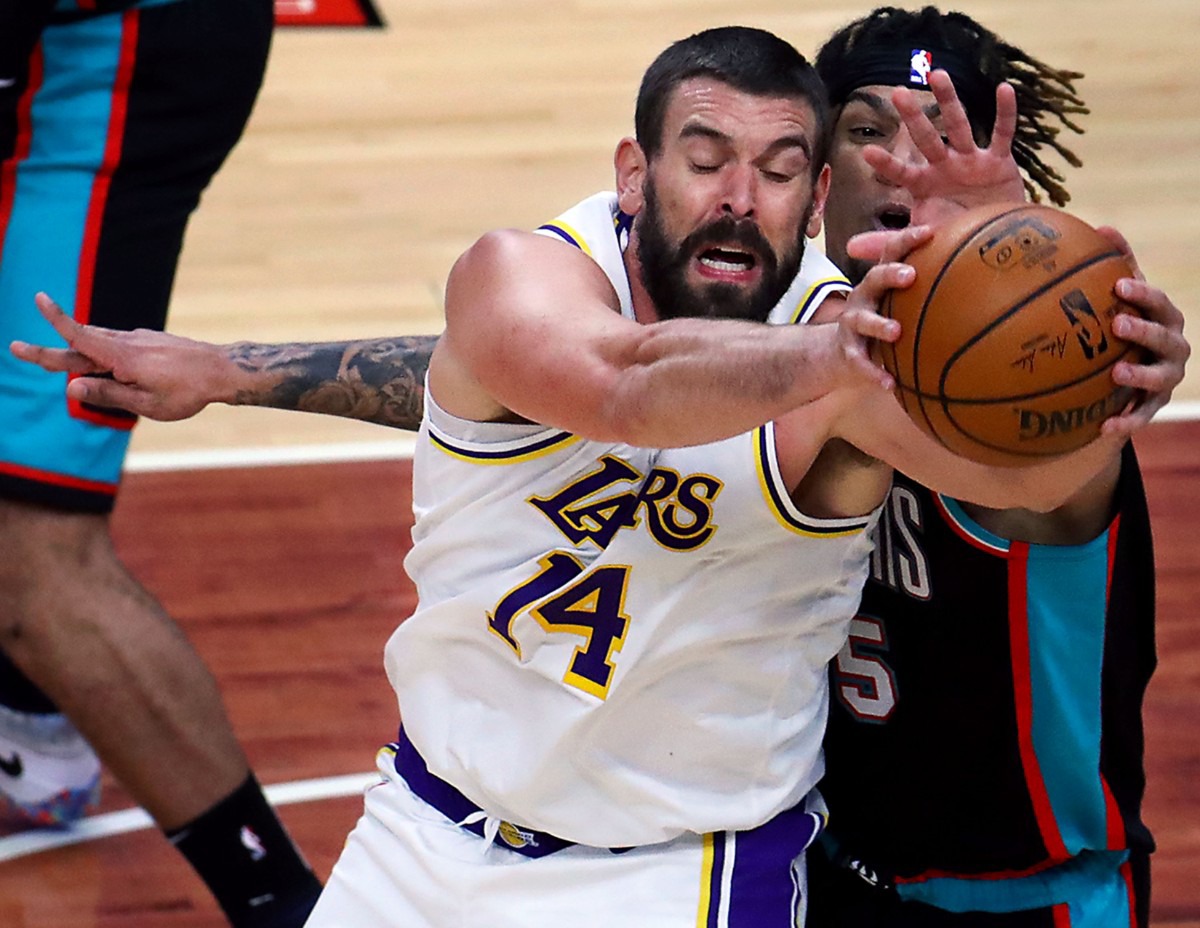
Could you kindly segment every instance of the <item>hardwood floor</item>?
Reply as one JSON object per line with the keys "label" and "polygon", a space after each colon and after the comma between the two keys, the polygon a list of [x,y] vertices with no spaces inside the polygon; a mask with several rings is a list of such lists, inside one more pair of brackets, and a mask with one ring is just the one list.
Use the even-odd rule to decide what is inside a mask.
{"label": "hardwood floor", "polygon": [[[267,80],[247,133],[211,186],[189,229],[170,319],[171,330],[207,340],[282,342],[438,332],[442,328],[441,293],[448,269],[463,249],[489,228],[534,228],[594,191],[612,188],[614,145],[632,130],[633,103],[642,71],[667,44],[703,28],[737,23],[771,29],[810,56],[828,34],[876,5],[858,0],[592,0],[550,4],[542,0],[378,0],[384,30],[279,30]],[[1114,224],[1128,237],[1148,277],[1172,296],[1194,332],[1200,317],[1200,280],[1193,261],[1200,238],[1200,185],[1193,181],[1200,136],[1200,83],[1194,74],[1194,37],[1200,34],[1200,5],[1193,0],[1060,0],[959,0],[942,8],[963,11],[1050,65],[1085,72],[1077,87],[1092,111],[1080,120],[1087,134],[1063,136],[1085,165],[1067,171],[1072,211],[1094,224]],[[214,407],[185,424],[143,424],[133,438],[137,452],[375,440],[379,434],[356,424]],[[1192,371],[1175,397],[1200,402],[1200,379]]]}
{"label": "hardwood floor", "polygon": [[[400,565],[409,544],[409,461],[391,460],[335,464],[131,474],[113,525],[122,555],[180,622],[219,680],[237,732],[264,784],[367,772],[377,746],[392,737],[398,715],[381,667],[382,646],[393,627],[413,606],[413,590]],[[1145,811],[1160,844],[1155,859],[1154,925],[1200,928],[1200,670],[1200,634],[1193,608],[1200,595],[1200,540],[1195,531],[1200,481],[1200,422],[1154,424],[1138,441],[1155,525],[1159,589],[1159,667],[1146,704],[1148,786]],[[0,865],[0,925],[10,928],[217,928],[223,923],[203,887],[155,830],[143,830],[13,859]],[[326,875],[362,805],[357,795],[285,805],[281,814],[316,870]],[[117,784],[108,781],[102,812],[127,808],[131,803]]]}
{"label": "hardwood floor", "polygon": [[[279,31],[266,86],[247,135],[214,182],[189,231],[170,321],[173,331],[213,341],[293,341],[439,331],[442,281],[456,255],[485,229],[502,226],[532,227],[612,180],[612,147],[631,127],[632,102],[641,70],[667,43],[699,29],[735,21],[772,29],[810,53],[827,34],[871,6],[849,0],[611,0],[548,5],[538,0],[378,0],[388,29]],[[237,732],[264,784],[367,772],[376,746],[391,736],[398,717],[381,665],[382,643],[413,602],[401,562],[409,543],[408,464],[386,460],[324,465],[131,473],[113,524],[122,554],[182,625],[218,678]],[[1149,278],[1170,293],[1194,330],[1200,307],[1195,255],[1200,236],[1200,186],[1193,180],[1200,135],[1200,83],[1193,73],[1200,7],[1194,0],[1058,0],[962,0],[953,4],[1046,61],[1088,73],[1080,88],[1092,108],[1085,137],[1069,140],[1087,166],[1071,175],[1072,209],[1091,222],[1115,224],[1128,235]],[[1155,523],[1159,587],[1159,669],[1146,702],[1148,788],[1145,813],[1160,842],[1155,861],[1154,925],[1200,928],[1200,630],[1193,613],[1200,598],[1200,422],[1153,425],[1139,441]],[[218,928],[224,922],[201,884],[155,830],[136,830],[0,861],[0,925],[4,928]],[[394,440],[371,426],[260,410],[213,408],[184,424],[143,423],[134,435],[134,461],[152,454]],[[362,805],[354,795],[286,805],[281,814],[319,874],[326,875]],[[129,797],[109,778],[102,813],[129,809]],[[1200,402],[1200,382],[1192,372],[1176,398]]]}

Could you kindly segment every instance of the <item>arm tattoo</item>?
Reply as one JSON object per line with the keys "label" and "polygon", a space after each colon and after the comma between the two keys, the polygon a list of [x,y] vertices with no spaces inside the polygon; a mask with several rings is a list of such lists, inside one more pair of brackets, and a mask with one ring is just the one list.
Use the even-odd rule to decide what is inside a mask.
{"label": "arm tattoo", "polygon": [[436,336],[414,336],[331,343],[302,343],[275,345],[240,343],[229,346],[229,356],[242,370],[263,376],[263,388],[238,392],[235,403],[288,409],[347,417],[414,431],[420,425],[424,404],[424,380]]}

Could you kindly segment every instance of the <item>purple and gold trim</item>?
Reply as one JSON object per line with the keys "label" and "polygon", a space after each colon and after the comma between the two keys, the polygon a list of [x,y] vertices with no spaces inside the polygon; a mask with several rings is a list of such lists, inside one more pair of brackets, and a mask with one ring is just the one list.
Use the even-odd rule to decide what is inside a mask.
{"label": "purple and gold trim", "polygon": [[836,292],[847,292],[853,288],[845,277],[838,276],[821,279],[815,282],[805,293],[790,316],[789,323],[794,324],[800,324],[807,323],[826,298]]}
{"label": "purple and gold trim", "polygon": [[554,234],[566,242],[578,248],[590,257],[594,257],[591,250],[583,236],[570,225],[560,220],[553,220],[538,227],[538,231],[544,231]]}
{"label": "purple and gold trim", "polygon": [[763,496],[772,512],[782,526],[792,532],[810,537],[831,538],[843,537],[864,531],[871,524],[868,516],[842,519],[818,519],[804,515],[795,505],[780,473],[775,448],[773,422],[754,430],[756,467]]}
{"label": "purple and gold trim", "polygon": [[579,436],[563,431],[555,431],[548,434],[542,433],[523,439],[486,445],[458,441],[445,437],[431,427],[429,433],[430,440],[434,447],[457,459],[475,464],[510,464],[528,461],[559,451],[579,441]]}

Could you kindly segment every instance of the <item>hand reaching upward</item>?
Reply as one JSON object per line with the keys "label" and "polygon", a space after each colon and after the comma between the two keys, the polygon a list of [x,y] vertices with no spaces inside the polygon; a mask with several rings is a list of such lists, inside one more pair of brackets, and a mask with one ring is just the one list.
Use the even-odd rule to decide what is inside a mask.
{"label": "hand reaching upward", "polygon": [[977,144],[964,108],[947,73],[938,69],[930,74],[929,81],[941,115],[944,137],[911,90],[901,87],[894,90],[893,101],[924,161],[907,161],[878,146],[869,146],[863,156],[884,178],[911,191],[915,201],[912,219],[913,224],[933,224],[960,210],[995,203],[1025,201],[1024,184],[1011,150],[1018,117],[1015,93],[1010,84],[999,84],[996,93],[996,116],[990,143],[984,148]]}

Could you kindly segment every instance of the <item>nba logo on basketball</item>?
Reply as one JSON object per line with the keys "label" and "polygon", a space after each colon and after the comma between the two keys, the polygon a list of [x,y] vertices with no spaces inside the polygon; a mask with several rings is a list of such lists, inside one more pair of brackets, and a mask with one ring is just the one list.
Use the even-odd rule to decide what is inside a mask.
{"label": "nba logo on basketball", "polygon": [[1034,217],[1019,215],[1013,220],[1002,225],[980,245],[978,251],[980,259],[987,265],[1000,271],[1006,271],[1018,267],[1030,269],[1039,264],[1045,265],[1048,271],[1052,269],[1054,256],[1058,249],[1057,241],[1062,237],[1054,227]]}
{"label": "nba logo on basketball", "polygon": [[921,49],[912,50],[910,65],[910,84],[928,86],[928,76],[933,68],[931,52]]}

